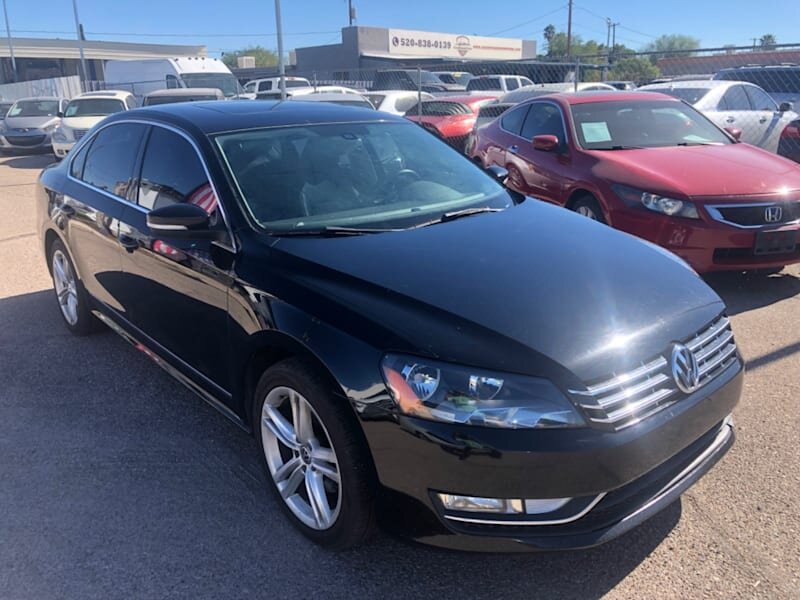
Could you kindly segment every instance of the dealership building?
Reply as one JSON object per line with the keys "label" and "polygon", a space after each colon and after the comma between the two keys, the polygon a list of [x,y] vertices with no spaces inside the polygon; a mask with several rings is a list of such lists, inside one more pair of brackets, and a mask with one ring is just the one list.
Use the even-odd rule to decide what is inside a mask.
{"label": "dealership building", "polygon": [[[14,82],[14,76],[11,55],[13,50],[17,73],[17,80],[23,82],[51,78],[79,75],[80,53],[78,40],[31,38],[12,38],[9,45],[8,39],[0,41],[0,84]],[[194,56],[207,56],[207,47],[203,45],[169,45],[86,40],[82,42],[89,80],[103,80],[103,61],[114,59],[137,59]]]}

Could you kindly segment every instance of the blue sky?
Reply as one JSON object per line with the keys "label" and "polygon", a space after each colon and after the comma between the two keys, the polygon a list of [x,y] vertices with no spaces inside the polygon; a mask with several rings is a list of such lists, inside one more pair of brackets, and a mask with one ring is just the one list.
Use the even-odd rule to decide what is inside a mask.
{"label": "blue sky", "polygon": [[[746,45],[763,33],[773,33],[780,43],[800,42],[800,32],[797,27],[800,5],[794,0],[670,0],[666,1],[598,0],[575,0],[573,30],[585,39],[593,38],[605,42],[605,16],[618,21],[617,40],[633,48],[641,47],[656,36],[666,33],[685,33],[699,38],[705,48],[727,44]],[[171,43],[206,44],[211,55],[253,44],[275,48],[274,2],[270,0],[77,0],[80,16],[88,37],[95,39]],[[543,48],[542,31],[548,22],[565,31],[567,18],[566,0],[354,0],[358,15],[357,24],[483,35],[495,34],[537,40]],[[282,6],[286,48],[336,42],[340,40],[339,29],[347,23],[347,0],[283,0]],[[74,29],[71,0],[6,0],[13,35],[36,37],[72,37]]]}

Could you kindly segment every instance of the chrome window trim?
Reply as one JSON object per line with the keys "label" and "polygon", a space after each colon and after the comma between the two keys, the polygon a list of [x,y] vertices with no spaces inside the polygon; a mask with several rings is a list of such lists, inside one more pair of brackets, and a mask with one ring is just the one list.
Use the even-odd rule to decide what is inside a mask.
{"label": "chrome window trim", "polygon": [[142,119],[129,119],[125,118],[104,124],[96,129],[89,135],[84,135],[70,153],[72,155],[67,166],[67,178],[72,181],[104,195],[112,199],[117,200],[146,214],[151,211],[136,203],[96,187],[82,180],[72,176],[72,164],[76,155],[86,144],[91,142],[100,132],[109,127],[122,123],[140,124],[148,126],[156,126],[173,132],[184,138],[193,148],[207,178],[217,198],[217,205],[230,238],[231,245],[215,242],[235,253],[238,251],[235,238],[220,195],[218,189],[211,176],[201,152],[195,141],[184,131],[171,125]]}
{"label": "chrome window trim", "polygon": [[600,494],[581,511],[572,516],[560,519],[546,520],[521,520],[517,521],[505,520],[484,519],[458,516],[444,514],[445,518],[451,520],[470,523],[492,525],[521,526],[534,526],[561,525],[576,521],[583,517],[589,512],[608,494],[605,492]]}
{"label": "chrome window trim", "polygon": [[760,225],[742,225],[725,219],[718,209],[731,208],[758,208],[756,207],[766,208],[770,206],[780,205],[781,203],[776,201],[768,202],[746,203],[712,204],[701,204],[709,214],[713,220],[741,229],[759,229],[780,227],[790,225],[800,224],[800,219],[796,219],[791,221],[776,223],[767,223]]}

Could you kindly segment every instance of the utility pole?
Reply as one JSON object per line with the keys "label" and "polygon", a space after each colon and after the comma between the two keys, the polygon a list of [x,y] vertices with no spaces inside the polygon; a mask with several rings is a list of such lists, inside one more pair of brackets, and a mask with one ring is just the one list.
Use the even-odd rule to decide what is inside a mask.
{"label": "utility pole", "polygon": [[73,7],[76,30],[80,58],[81,70],[82,74],[81,81],[82,89],[86,90],[86,82],[88,78],[88,73],[84,54],[82,28],[79,19],[77,5],[77,0],[73,0]]}
{"label": "utility pole", "polygon": [[751,38],[753,42],[753,46],[752,47],[754,51],[756,48],[756,43],[758,39],[759,38]]}
{"label": "utility pole", "polygon": [[352,4],[352,0],[348,0],[348,10],[349,26],[351,26],[352,28],[354,17],[354,10]]}
{"label": "utility pole", "polygon": [[566,53],[567,57],[571,57],[572,33],[572,20],[573,4],[573,0],[568,0],[568,19],[567,30]]}
{"label": "utility pole", "polygon": [[607,41],[606,43],[607,53],[610,53],[610,41],[611,35],[612,21],[610,18],[606,18],[607,30]]}
{"label": "utility pole", "polygon": [[283,47],[282,24],[280,6],[280,0],[275,0],[275,7],[276,27],[278,51],[278,65],[280,81],[279,81],[281,100],[286,100],[286,92],[285,71]]}
{"label": "utility pole", "polygon": [[13,77],[15,83],[18,79],[17,69],[14,52],[12,40],[10,32],[10,28],[7,9],[6,0],[3,0],[3,5],[5,22],[6,26],[8,43],[12,67]]}

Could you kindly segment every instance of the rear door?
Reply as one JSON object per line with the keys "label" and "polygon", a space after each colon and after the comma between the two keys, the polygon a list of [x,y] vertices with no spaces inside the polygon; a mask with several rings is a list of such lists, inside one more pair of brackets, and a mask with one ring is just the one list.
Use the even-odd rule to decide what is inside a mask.
{"label": "rear door", "polygon": [[754,85],[746,85],[744,87],[753,109],[753,115],[752,120],[758,124],[758,132],[755,144],[771,152],[777,152],[780,136],[785,126],[792,120],[792,115],[779,112],[777,104],[764,90]]}
{"label": "rear door", "polygon": [[134,123],[115,123],[101,129],[71,157],[69,182],[65,187],[64,203],[67,207],[66,232],[75,265],[86,289],[94,298],[119,313],[126,312],[121,297],[123,292],[120,249],[118,238],[119,227],[135,177],[135,169],[147,127]]}
{"label": "rear door", "polygon": [[232,281],[230,270],[233,258],[232,241],[228,235],[226,244],[204,240],[176,240],[150,230],[146,221],[148,211],[171,204],[189,202],[203,207],[209,213],[213,228],[228,232],[215,191],[201,157],[188,136],[175,130],[153,125],[146,140],[137,184],[133,196],[136,203],[124,213],[120,227],[122,266],[125,282],[125,301],[126,311],[133,325],[157,344],[165,357],[216,395],[229,388],[229,372],[227,360],[227,290]]}
{"label": "rear door", "polygon": [[748,96],[743,85],[737,84],[728,88],[721,98],[718,104],[718,119],[717,124],[722,127],[737,128],[742,131],[741,141],[755,145],[760,138],[763,127],[754,113]]}

